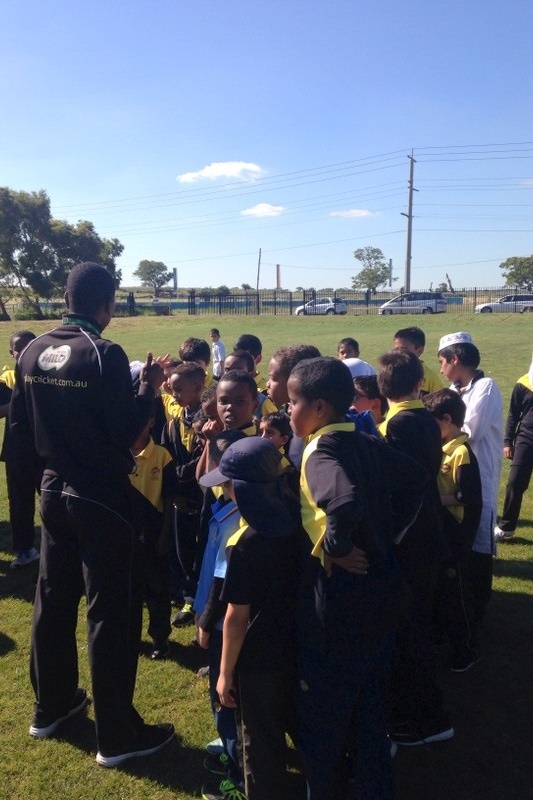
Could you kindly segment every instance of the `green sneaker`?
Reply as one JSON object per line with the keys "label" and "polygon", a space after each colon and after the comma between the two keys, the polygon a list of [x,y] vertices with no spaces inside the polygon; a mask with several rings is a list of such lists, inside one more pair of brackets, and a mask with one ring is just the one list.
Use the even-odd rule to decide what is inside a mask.
{"label": "green sneaker", "polygon": [[228,756],[224,751],[218,755],[207,754],[203,762],[204,768],[215,775],[227,776],[228,772],[229,760]]}
{"label": "green sneaker", "polygon": [[207,784],[202,787],[202,796],[203,800],[247,800],[246,795],[228,779],[224,779],[220,784],[207,785]]}
{"label": "green sneaker", "polygon": [[172,625],[175,627],[184,627],[193,623],[194,619],[194,613],[193,608],[191,603],[185,603],[182,609],[176,614],[172,620]]}

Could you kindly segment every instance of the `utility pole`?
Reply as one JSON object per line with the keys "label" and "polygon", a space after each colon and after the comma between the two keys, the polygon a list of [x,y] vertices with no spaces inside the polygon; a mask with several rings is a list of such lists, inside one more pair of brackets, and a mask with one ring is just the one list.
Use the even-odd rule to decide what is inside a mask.
{"label": "utility pole", "polygon": [[259,248],[258,262],[257,271],[256,287],[256,291],[259,292],[260,275],[261,261],[261,248]]}
{"label": "utility pole", "polygon": [[419,190],[414,188],[413,184],[414,172],[414,165],[416,162],[413,156],[413,150],[408,157],[410,161],[410,172],[408,186],[408,213],[401,212],[403,216],[406,216],[408,221],[407,230],[407,236],[406,257],[404,279],[404,291],[409,293],[411,280],[411,261],[412,239],[412,222],[413,216],[412,212],[413,206],[413,192]]}

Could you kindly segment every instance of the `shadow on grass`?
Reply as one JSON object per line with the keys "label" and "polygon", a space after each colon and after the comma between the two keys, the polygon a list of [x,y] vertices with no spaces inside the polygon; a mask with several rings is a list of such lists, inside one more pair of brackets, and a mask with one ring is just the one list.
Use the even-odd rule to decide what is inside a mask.
{"label": "shadow on grass", "polygon": [[0,658],[16,648],[16,642],[10,637],[1,632],[0,633]]}
{"label": "shadow on grass", "polygon": [[[206,756],[206,750],[183,745],[178,733],[173,740],[158,753],[151,756],[131,759],[112,769],[135,777],[144,781],[151,781],[176,793],[179,798],[183,792],[190,795],[198,795],[203,784],[221,781],[222,777],[214,776],[203,767],[203,762]],[[89,758],[94,760],[96,755],[95,743],[96,739],[94,722],[86,716],[80,715],[65,723],[56,739],[77,748]],[[305,787],[303,778],[299,773],[294,772],[289,775],[291,800],[305,800]],[[289,750],[290,766],[293,770],[296,766],[294,760],[297,754]],[[94,766],[99,769],[107,769],[102,767]]]}
{"label": "shadow on grass", "polygon": [[494,577],[503,577],[516,578],[522,580],[533,580],[533,561],[519,560],[510,559],[507,554],[506,560],[495,559],[493,565]]}
{"label": "shadow on grass", "polygon": [[[192,672],[196,673],[200,667],[206,666],[208,659],[208,652],[197,646],[190,644],[184,644],[171,639],[169,641],[170,652],[165,660],[175,662],[184,668]],[[140,655],[149,659],[151,658],[152,646],[152,642],[142,640],[141,644]],[[191,626],[191,638],[193,634],[194,630]]]}
{"label": "shadow on grass", "polygon": [[399,747],[395,762],[398,800],[500,800],[504,798],[532,798],[533,768],[531,758],[531,720],[533,713],[530,666],[533,661],[533,597],[522,593],[494,592],[489,611],[482,644],[482,659],[468,672],[454,675],[443,662],[439,672],[439,678],[456,736],[448,741],[417,747]]}
{"label": "shadow on grass", "polygon": [[[33,604],[38,573],[38,561],[34,562],[27,566],[15,569],[11,569],[10,565],[15,555],[0,559],[0,598],[11,597],[25,601]],[[0,522],[0,552],[5,553],[10,553],[12,548],[11,536],[9,522]],[[38,549],[40,538],[40,531],[36,528],[35,545]]]}

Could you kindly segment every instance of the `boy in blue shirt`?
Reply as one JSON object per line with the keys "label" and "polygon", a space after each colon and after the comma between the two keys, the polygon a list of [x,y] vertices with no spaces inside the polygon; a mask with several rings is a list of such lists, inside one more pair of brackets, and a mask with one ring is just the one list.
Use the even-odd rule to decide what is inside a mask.
{"label": "boy in blue shirt", "polygon": [[[221,767],[227,762],[227,777],[216,785],[203,787],[202,794],[208,800],[224,799],[230,792],[231,800],[239,800],[239,793],[244,784],[238,756],[236,719],[234,710],[220,705],[216,688],[219,675],[222,649],[222,630],[226,605],[219,599],[226,574],[227,566],[226,548],[229,538],[239,529],[241,517],[236,504],[224,488],[223,494],[211,506],[212,515],[209,525],[209,531],[202,562],[194,606],[197,628],[197,640],[200,646],[209,651],[209,691],[215,724],[224,748],[224,759],[206,759],[204,766],[219,773]],[[223,431],[209,443],[209,460],[212,467],[218,466],[223,453],[229,445],[245,437],[243,431]],[[213,760],[216,767],[210,767]]]}

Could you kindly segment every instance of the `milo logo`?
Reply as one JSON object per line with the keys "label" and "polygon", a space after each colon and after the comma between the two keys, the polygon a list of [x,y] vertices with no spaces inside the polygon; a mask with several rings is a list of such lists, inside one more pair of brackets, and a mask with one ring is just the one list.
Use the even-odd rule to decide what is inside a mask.
{"label": "milo logo", "polygon": [[69,345],[62,345],[57,347],[50,346],[43,351],[39,356],[37,362],[40,369],[47,371],[54,369],[58,370],[67,363],[71,354],[71,349]]}

